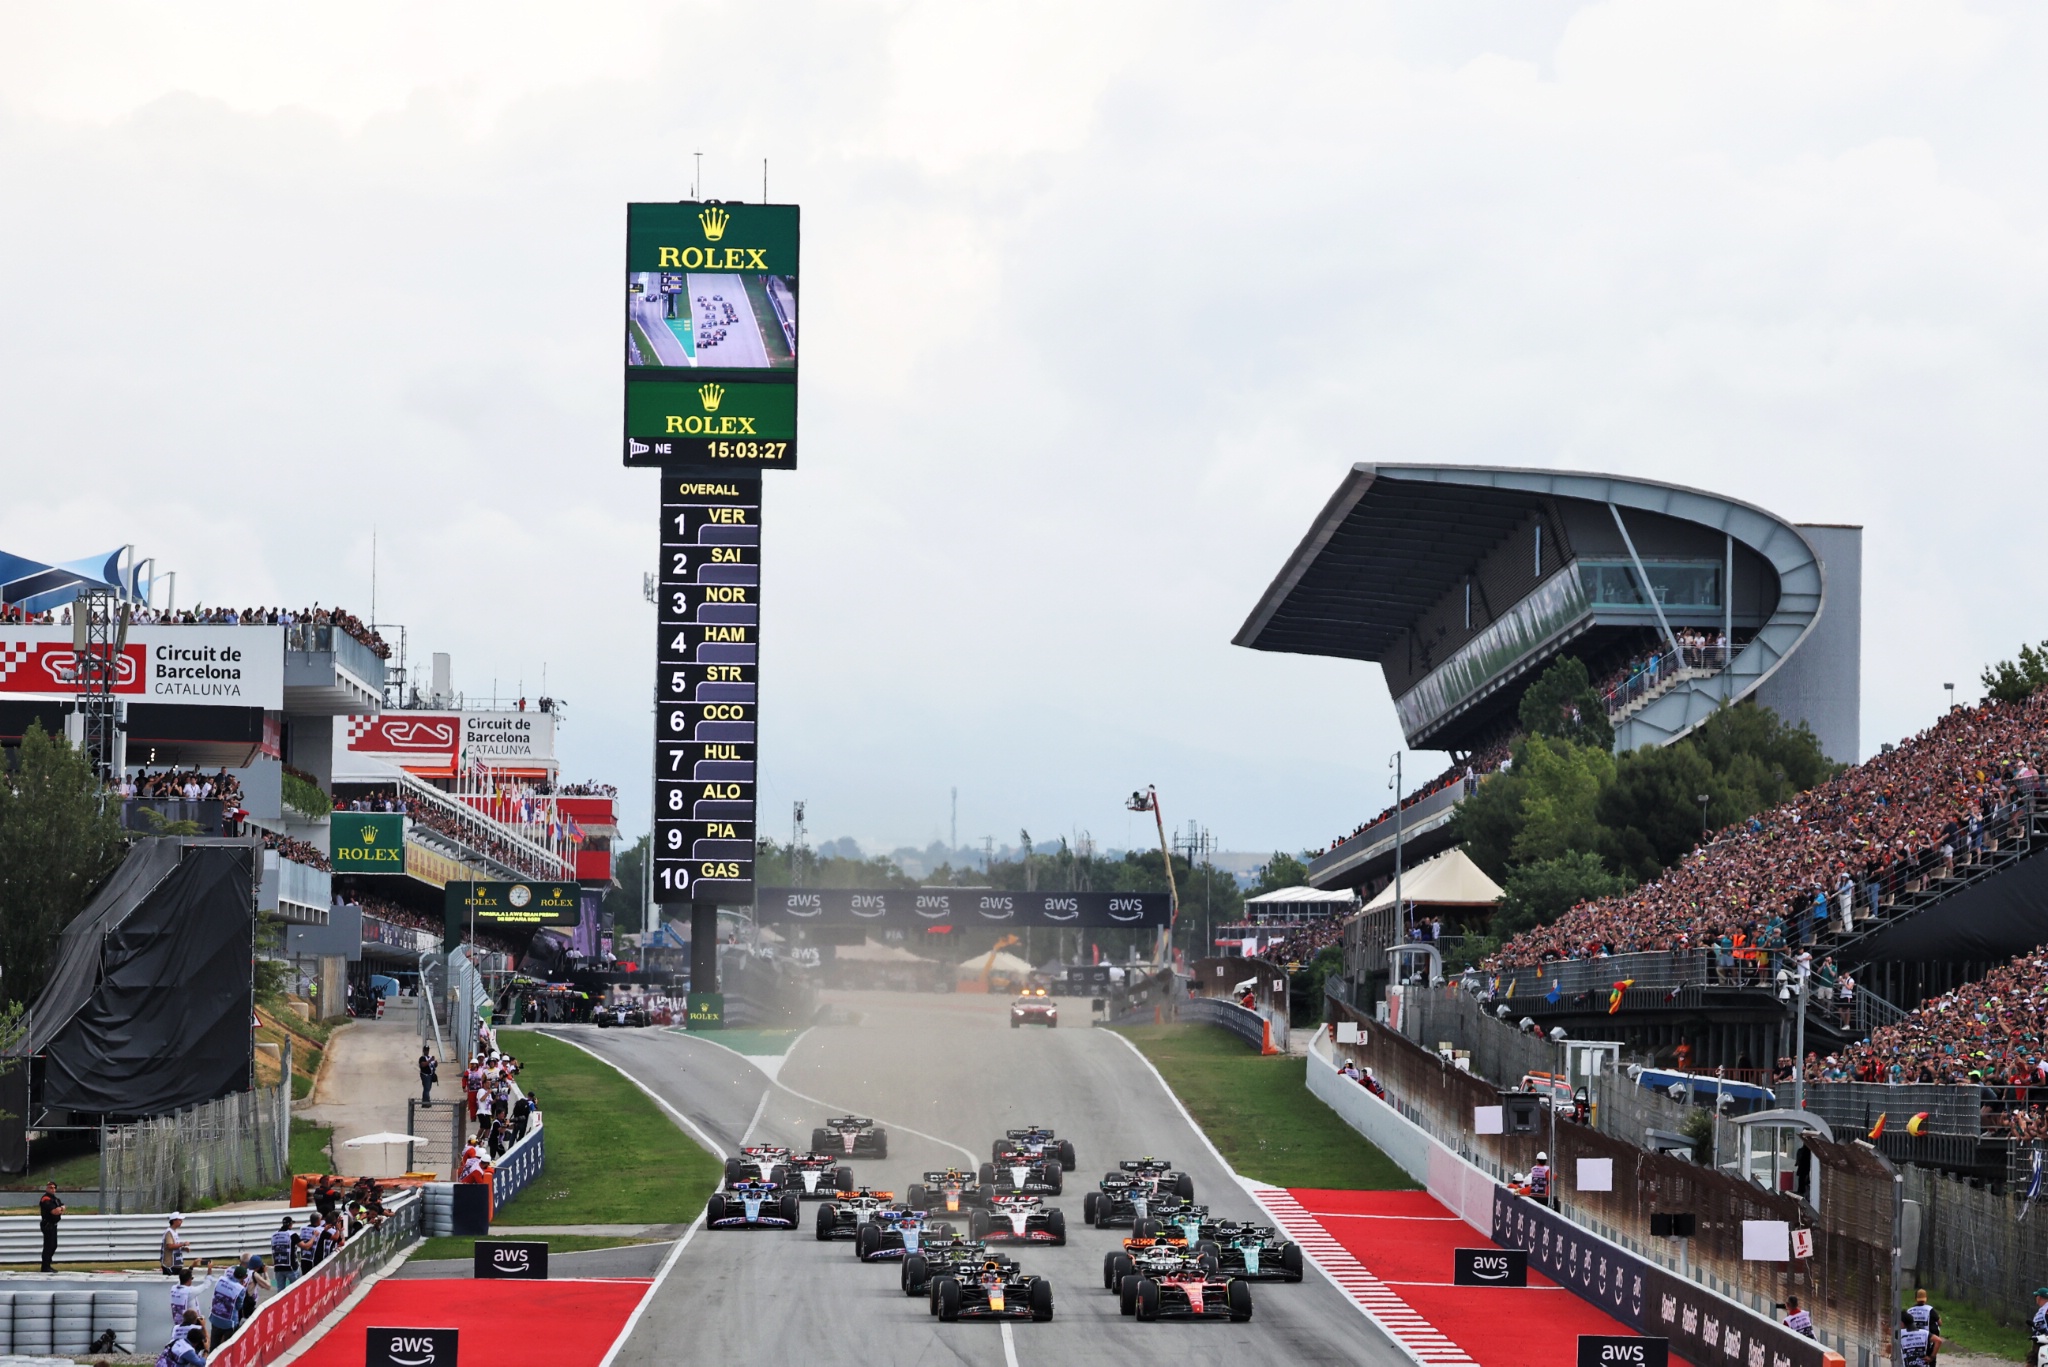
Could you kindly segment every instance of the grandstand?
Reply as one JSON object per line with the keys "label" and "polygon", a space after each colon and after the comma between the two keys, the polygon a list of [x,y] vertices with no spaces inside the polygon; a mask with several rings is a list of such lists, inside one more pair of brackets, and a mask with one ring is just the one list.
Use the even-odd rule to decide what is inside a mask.
{"label": "grandstand", "polygon": [[[1620,751],[1685,736],[1724,703],[1754,699],[1813,729],[1827,755],[1850,761],[1859,756],[1861,529],[1796,523],[1721,495],[1632,477],[1483,467],[1360,464],[1352,468],[1233,640],[1247,648],[1372,661],[1380,666],[1410,747],[1451,751],[1451,766],[1407,796],[1398,826],[1410,863],[1448,846],[1451,811],[1505,755],[1521,695],[1549,664],[1568,654],[1585,661],[1605,696]],[[1334,842],[1310,867],[1317,887],[1376,887],[1393,869],[1396,822],[1392,807]]]}

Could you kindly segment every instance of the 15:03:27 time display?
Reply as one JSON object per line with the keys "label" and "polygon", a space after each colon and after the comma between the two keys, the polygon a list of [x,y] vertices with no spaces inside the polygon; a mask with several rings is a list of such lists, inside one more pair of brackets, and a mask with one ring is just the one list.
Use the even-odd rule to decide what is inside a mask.
{"label": "15:03:27 time display", "polygon": [[705,443],[706,452],[711,458],[771,462],[784,459],[789,449],[789,443],[776,441],[736,441],[714,440]]}

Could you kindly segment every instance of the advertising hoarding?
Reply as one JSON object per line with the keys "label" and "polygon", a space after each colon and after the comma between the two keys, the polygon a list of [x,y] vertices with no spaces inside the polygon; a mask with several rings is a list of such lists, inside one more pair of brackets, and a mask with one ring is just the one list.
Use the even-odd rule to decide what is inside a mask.
{"label": "advertising hoarding", "polygon": [[554,714],[545,712],[515,710],[487,712],[467,711],[461,714],[461,762],[466,765],[478,762],[497,768],[544,768],[552,766],[554,759]]}
{"label": "advertising hoarding", "polygon": [[405,874],[404,814],[395,813],[363,813],[336,811],[329,816],[330,862],[334,871]]}
{"label": "advertising hoarding", "polygon": [[[129,628],[114,686],[116,698],[155,704],[259,707],[276,712],[283,706],[284,627],[273,625],[242,626],[137,626]],[[78,694],[72,626],[0,625],[0,698],[73,700]]]}
{"label": "advertising hoarding", "polygon": [[761,924],[801,924],[836,927],[859,926],[891,928],[981,924],[1016,927],[1156,929],[1170,924],[1171,899],[1168,893],[1026,892],[991,889],[877,889],[761,888],[755,915]]}

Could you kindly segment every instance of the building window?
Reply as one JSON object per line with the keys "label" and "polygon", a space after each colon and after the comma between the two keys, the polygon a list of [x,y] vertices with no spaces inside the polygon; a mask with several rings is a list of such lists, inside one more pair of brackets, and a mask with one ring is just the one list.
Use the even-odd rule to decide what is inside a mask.
{"label": "building window", "polygon": [[[1668,609],[1718,609],[1721,605],[1721,566],[1708,562],[1645,561],[1644,568],[1659,604]],[[1594,607],[1646,607],[1633,566],[1628,562],[1581,562],[1579,568],[1586,595]]]}

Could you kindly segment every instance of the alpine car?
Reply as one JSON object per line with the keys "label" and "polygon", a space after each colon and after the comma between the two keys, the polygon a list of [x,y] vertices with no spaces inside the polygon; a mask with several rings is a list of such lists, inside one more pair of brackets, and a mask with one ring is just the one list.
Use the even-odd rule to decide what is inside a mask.
{"label": "alpine car", "polygon": [[1027,1025],[1039,1025],[1055,1029],[1058,1024],[1058,1009],[1043,986],[1026,990],[1013,1001],[1010,1016],[1010,1025],[1014,1029]]}
{"label": "alpine car", "polygon": [[992,1160],[998,1166],[1013,1160],[1012,1156],[1016,1154],[1057,1160],[1062,1171],[1072,1171],[1076,1164],[1075,1148],[1070,1140],[1059,1140],[1051,1127],[1030,1126],[1025,1128],[1008,1130],[992,1146]]}
{"label": "alpine car", "polygon": [[919,1297],[930,1296],[932,1278],[943,1275],[966,1276],[979,1269],[982,1263],[991,1258],[1007,1262],[1004,1255],[989,1251],[985,1244],[955,1236],[947,1240],[927,1240],[919,1250],[906,1254],[900,1266],[900,1283],[906,1296]]}
{"label": "alpine car", "polygon": [[[1121,1312],[1143,1321],[1166,1319],[1226,1319],[1232,1322],[1247,1322],[1253,1314],[1250,1287],[1243,1279],[1224,1276],[1207,1256],[1196,1260],[1164,1248],[1154,1248],[1135,1257],[1126,1253],[1112,1253],[1104,1280],[1114,1280]],[[1130,1261],[1127,1267],[1119,1259]]]}
{"label": "alpine car", "polygon": [[865,1186],[834,1194],[829,1202],[818,1207],[815,1222],[816,1239],[821,1242],[839,1239],[857,1240],[859,1229],[878,1212],[886,1210],[901,1212],[908,1208],[894,1203],[894,1192],[876,1190]]}
{"label": "alpine car", "polygon": [[1297,1242],[1283,1239],[1273,1227],[1234,1221],[1221,1221],[1203,1225],[1197,1251],[1213,1257],[1222,1275],[1247,1280],[1300,1282],[1304,1275],[1304,1254]]}
{"label": "alpine car", "polygon": [[772,1182],[743,1180],[729,1186],[727,1191],[714,1193],[708,1198],[705,1214],[705,1226],[710,1229],[753,1228],[776,1229],[796,1229],[800,1223],[800,1202],[794,1193],[782,1191]]}
{"label": "alpine car", "polygon": [[1066,1224],[1063,1211],[1045,1206],[1036,1195],[998,1195],[990,1197],[990,1209],[973,1211],[969,1228],[973,1237],[991,1243],[1028,1242],[1064,1245],[1066,1241]]}
{"label": "alpine car", "polygon": [[860,1262],[898,1261],[920,1250],[927,1239],[950,1241],[958,1234],[955,1226],[948,1222],[930,1220],[923,1212],[890,1206],[873,1212],[868,1219],[857,1227],[855,1239],[855,1255]]}
{"label": "alpine car", "polygon": [[813,1130],[811,1146],[813,1151],[848,1157],[887,1158],[887,1131],[869,1118],[847,1116],[828,1119],[823,1126]]}
{"label": "alpine car", "polygon": [[916,1210],[959,1214],[977,1207],[987,1207],[991,1184],[979,1179],[976,1174],[960,1168],[950,1168],[942,1171],[928,1171],[922,1174],[922,1182],[910,1184],[907,1191],[907,1205]]}
{"label": "alpine car", "polygon": [[1097,1191],[1084,1196],[1083,1219],[1099,1228],[1134,1227],[1138,1221],[1152,1217],[1158,1205],[1194,1199],[1194,1185],[1191,1175],[1173,1170],[1170,1161],[1149,1158],[1121,1161],[1118,1171],[1106,1173]]}
{"label": "alpine car", "polygon": [[931,1309],[943,1323],[965,1319],[1026,1319],[1043,1322],[1053,1318],[1052,1287],[1046,1279],[1026,1274],[1012,1261],[990,1258],[966,1276],[950,1274],[932,1278]]}

